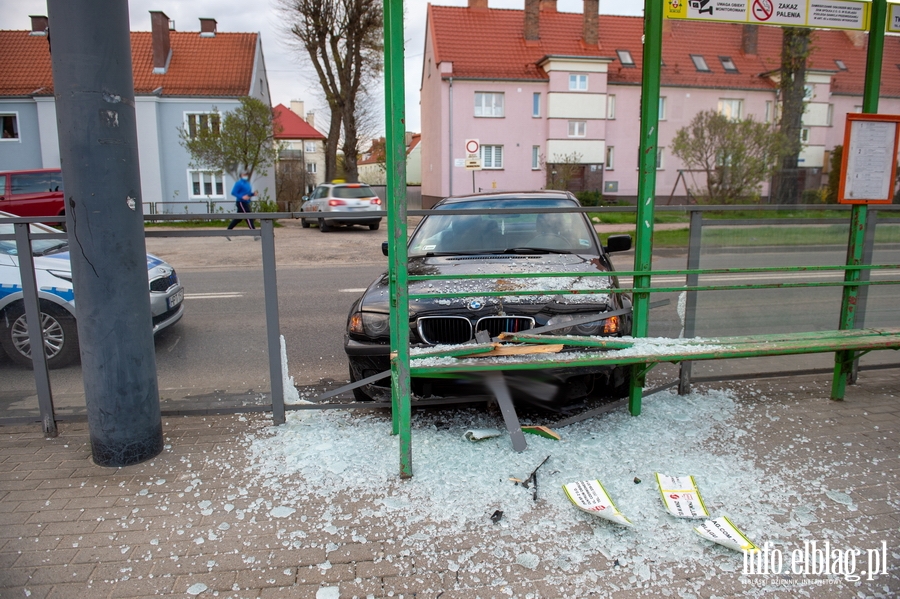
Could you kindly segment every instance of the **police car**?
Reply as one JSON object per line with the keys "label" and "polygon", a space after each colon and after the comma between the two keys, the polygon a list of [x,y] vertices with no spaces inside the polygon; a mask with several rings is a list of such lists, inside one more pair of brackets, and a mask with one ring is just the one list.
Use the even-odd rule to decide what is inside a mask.
{"label": "police car", "polygon": [[[79,356],[77,333],[75,323],[75,302],[68,245],[66,239],[40,239],[32,241],[36,281],[40,300],[45,352],[50,369],[62,367],[74,362]],[[14,239],[0,239],[0,347],[15,363],[31,367],[31,346],[26,322],[21,279],[19,272],[16,243]],[[155,256],[147,254],[148,281],[154,334],[178,322],[183,314],[184,290],[173,267]],[[31,224],[32,234],[49,233],[60,234],[58,230],[39,224]],[[0,235],[14,235],[14,224],[0,221]],[[0,211],[0,218],[14,216]]]}

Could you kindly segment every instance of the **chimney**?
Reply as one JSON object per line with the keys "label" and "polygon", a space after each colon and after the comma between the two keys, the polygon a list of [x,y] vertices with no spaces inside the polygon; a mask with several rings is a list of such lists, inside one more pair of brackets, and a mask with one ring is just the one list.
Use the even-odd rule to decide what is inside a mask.
{"label": "chimney", "polygon": [[166,74],[172,52],[170,44],[170,21],[166,14],[160,11],[150,11],[151,16],[152,34],[153,74]]}
{"label": "chimney", "polygon": [[216,33],[216,27],[217,21],[212,18],[200,18],[200,37],[215,37]]}
{"label": "chimney", "polygon": [[290,110],[294,113],[301,118],[304,118],[304,102],[299,100],[291,100],[290,105]]}
{"label": "chimney", "polygon": [[557,0],[540,0],[540,10],[547,12],[553,12],[553,13],[557,12]]}
{"label": "chimney", "polygon": [[473,9],[485,9],[489,8],[488,5],[488,0],[468,0],[468,8]]}
{"label": "chimney", "polygon": [[306,116],[306,121],[311,127],[315,128],[315,112],[313,111],[309,111]]}
{"label": "chimney", "polygon": [[31,31],[29,35],[38,36],[45,36],[48,28],[48,16],[40,16],[30,15],[31,23]]}
{"label": "chimney", "polygon": [[525,0],[524,21],[524,37],[526,41],[537,41],[540,39],[539,28],[539,18],[540,4],[541,0]]}
{"label": "chimney", "polygon": [[859,48],[866,46],[867,36],[867,32],[861,31],[845,30],[845,33],[848,37],[854,47]]}
{"label": "chimney", "polygon": [[586,46],[598,46],[598,34],[599,0],[584,0],[583,17],[583,39]]}
{"label": "chimney", "polygon": [[756,56],[758,52],[758,26],[756,25],[745,24],[742,27],[741,50],[744,55]]}

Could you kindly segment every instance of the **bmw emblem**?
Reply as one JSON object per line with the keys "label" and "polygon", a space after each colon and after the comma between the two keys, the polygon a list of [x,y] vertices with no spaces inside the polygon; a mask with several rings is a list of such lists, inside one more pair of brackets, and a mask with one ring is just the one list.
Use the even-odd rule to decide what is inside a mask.
{"label": "bmw emblem", "polygon": [[472,311],[477,311],[483,308],[483,304],[481,301],[477,300],[471,300],[468,304],[467,308]]}

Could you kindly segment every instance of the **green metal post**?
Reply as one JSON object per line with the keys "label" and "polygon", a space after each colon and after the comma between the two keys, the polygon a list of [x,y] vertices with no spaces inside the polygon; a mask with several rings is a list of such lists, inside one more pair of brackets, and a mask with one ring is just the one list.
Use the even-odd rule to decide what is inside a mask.
{"label": "green metal post", "polygon": [[[887,13],[887,0],[873,0],[870,6],[871,13],[863,103],[863,113],[877,113],[878,107]],[[867,223],[867,204],[860,204],[852,206],[850,232],[848,243],[847,266],[859,266],[863,261]],[[852,375],[853,361],[853,352],[842,351],[835,354],[835,365],[831,395],[832,400],[843,400],[848,378]],[[855,328],[856,322],[856,310],[859,287],[854,285],[847,285],[843,290],[839,329],[844,330]],[[846,270],[844,278],[845,282],[851,283],[860,281],[860,270]]]}
{"label": "green metal post", "polygon": [[[656,179],[662,29],[664,0],[645,0],[644,33],[641,104],[639,180],[637,198],[636,236],[634,272],[649,272],[652,268],[652,244]],[[649,292],[636,292],[633,297],[633,325],[632,336],[637,337],[646,337],[648,333],[649,305]],[[633,366],[629,394],[629,412],[635,416],[640,414],[645,375]],[[634,277],[634,288],[650,289],[650,274],[639,274]]]}
{"label": "green metal post", "polygon": [[389,277],[391,304],[390,317],[392,412],[393,433],[400,436],[400,474],[402,478],[412,477],[409,353],[409,324],[407,253],[407,217],[405,131],[405,110],[403,8],[403,0],[383,0],[384,20],[386,158],[389,265]]}

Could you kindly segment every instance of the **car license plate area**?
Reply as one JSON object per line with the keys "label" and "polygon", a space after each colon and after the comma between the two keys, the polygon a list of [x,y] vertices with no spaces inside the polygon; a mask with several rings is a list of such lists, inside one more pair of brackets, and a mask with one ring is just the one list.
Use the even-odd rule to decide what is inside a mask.
{"label": "car license plate area", "polygon": [[170,310],[176,307],[182,303],[184,299],[184,290],[180,289],[175,293],[171,296],[167,298],[167,308]]}

